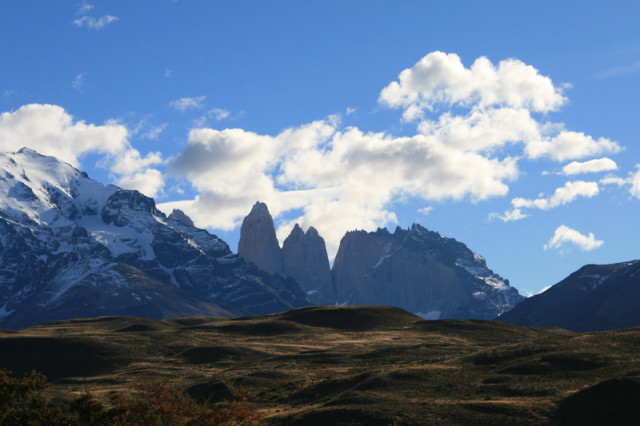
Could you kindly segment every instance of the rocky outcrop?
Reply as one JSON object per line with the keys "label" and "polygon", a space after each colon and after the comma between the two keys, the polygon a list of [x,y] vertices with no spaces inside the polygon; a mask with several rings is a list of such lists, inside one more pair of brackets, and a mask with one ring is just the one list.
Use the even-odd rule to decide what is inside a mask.
{"label": "rocky outcrop", "polygon": [[640,326],[640,259],[628,262],[603,265],[589,265],[585,266],[542,293],[529,298],[510,311],[503,314],[498,319],[504,321],[526,326],[555,326],[578,332],[597,331]]}
{"label": "rocky outcrop", "polygon": [[255,264],[258,268],[271,274],[278,274],[283,275],[284,271],[282,255],[276,235],[273,220],[266,205],[261,202],[256,202],[248,216],[245,217],[242,224],[240,238],[238,246],[238,254],[246,260]]}
{"label": "rocky outcrop", "polygon": [[324,240],[312,226],[305,233],[297,223],[283,243],[282,251],[284,270],[285,275],[293,278],[307,294],[312,304],[334,304],[336,299],[326,248]]}
{"label": "rocky outcrop", "polygon": [[390,305],[400,307],[429,319],[450,318],[469,318],[490,319],[508,310],[524,299],[509,283],[488,269],[484,259],[456,240],[447,238],[414,224],[409,230],[399,228],[392,234],[385,229],[380,229],[376,232],[355,231],[347,233],[341,241],[332,271],[338,304],[361,305]]}

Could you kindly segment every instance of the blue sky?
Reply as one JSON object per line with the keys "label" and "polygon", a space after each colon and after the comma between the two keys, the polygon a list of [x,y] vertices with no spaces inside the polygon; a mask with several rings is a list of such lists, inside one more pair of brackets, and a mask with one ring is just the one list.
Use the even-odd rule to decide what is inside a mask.
{"label": "blue sky", "polygon": [[584,264],[618,262],[639,258],[640,165],[640,30],[637,24],[640,6],[636,1],[456,1],[152,1],[52,2],[48,1],[0,2],[0,149],[13,152],[24,145],[64,159],[101,181],[143,191],[168,211],[177,206],[236,248],[240,222],[257,199],[268,203],[282,241],[295,221],[318,229],[333,254],[345,230],[406,227],[415,222],[465,243],[526,296],[555,283]]}

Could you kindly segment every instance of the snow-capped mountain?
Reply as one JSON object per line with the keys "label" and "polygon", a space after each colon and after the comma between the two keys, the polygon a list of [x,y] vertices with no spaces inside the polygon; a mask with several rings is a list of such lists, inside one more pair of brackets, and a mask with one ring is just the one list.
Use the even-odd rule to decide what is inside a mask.
{"label": "snow-capped mountain", "polygon": [[484,259],[467,248],[464,244],[431,231],[415,223],[407,231],[398,227],[392,235],[385,229],[380,229],[376,232],[355,231],[347,233],[342,239],[332,270],[337,303],[353,305],[390,305],[400,307],[428,319],[451,318],[467,318],[490,319],[510,309],[524,299],[507,281],[488,268]]}
{"label": "snow-capped mountain", "polygon": [[15,328],[63,318],[104,315],[136,315],[154,317],[193,315],[227,315],[266,314],[309,304],[296,282],[265,273],[231,252],[227,244],[205,230],[197,229],[184,213],[177,211],[168,216],[156,209],[154,200],[134,191],[123,190],[113,185],[105,186],[58,159],[41,155],[30,149],[24,148],[15,153],[0,154],[0,326]]}
{"label": "snow-capped mountain", "polygon": [[607,330],[611,329],[640,326],[640,260],[604,265],[586,265],[563,280],[542,293],[529,298],[510,311],[500,316],[500,320],[522,325],[535,326],[556,326],[579,332]]}

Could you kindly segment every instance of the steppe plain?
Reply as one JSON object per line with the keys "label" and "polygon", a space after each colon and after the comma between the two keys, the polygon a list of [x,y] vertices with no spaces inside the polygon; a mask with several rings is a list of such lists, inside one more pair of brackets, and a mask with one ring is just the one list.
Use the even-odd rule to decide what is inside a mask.
{"label": "steppe plain", "polygon": [[308,307],[269,316],[236,318],[184,318],[161,320],[125,317],[108,317],[60,321],[17,331],[0,330],[0,368],[8,368],[18,375],[36,368],[55,385],[46,391],[52,402],[66,402],[88,391],[107,404],[109,394],[131,390],[133,383],[161,379],[199,399],[216,405],[231,397],[234,389],[248,390],[248,405],[263,414],[266,424],[356,424],[371,425],[478,424],[627,424],[640,416],[640,328],[580,334],[557,328],[529,328],[496,321],[462,320],[426,321],[396,307]]}

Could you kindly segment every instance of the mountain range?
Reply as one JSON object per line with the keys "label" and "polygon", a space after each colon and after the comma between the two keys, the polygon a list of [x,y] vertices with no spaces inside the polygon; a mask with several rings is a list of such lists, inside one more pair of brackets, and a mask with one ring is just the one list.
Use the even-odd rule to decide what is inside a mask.
{"label": "mountain range", "polygon": [[392,233],[385,229],[379,229],[375,232],[356,231],[348,232],[342,239],[332,268],[330,269],[324,241],[312,226],[305,232],[296,224],[280,249],[272,219],[265,204],[257,202],[242,224],[239,246],[239,255],[267,271],[294,278],[314,304],[335,305],[389,305],[399,307],[428,319],[453,318],[468,318],[491,319],[507,311],[524,299],[507,281],[488,268],[485,260],[462,243],[415,224],[406,230],[398,228]]}
{"label": "mountain range", "polygon": [[280,248],[272,218],[265,203],[257,202],[243,221],[237,255],[231,252],[227,243],[207,231],[196,227],[186,213],[175,209],[169,216],[157,209],[154,200],[138,192],[101,184],[61,160],[24,148],[17,152],[0,154],[0,327],[21,328],[54,320],[109,315],[125,315],[159,318],[186,316],[237,316],[270,314],[308,305],[388,305],[399,307],[427,319],[495,319],[528,326],[551,325],[578,331],[591,331],[640,325],[640,261],[603,265],[587,265],[540,295],[525,299],[508,281],[488,268],[485,259],[462,243],[415,224],[407,229],[346,232],[331,266],[323,239],[313,226],[304,231],[297,223]]}
{"label": "mountain range", "polygon": [[226,243],[204,230],[196,228],[184,213],[176,211],[167,216],[156,208],[154,200],[136,191],[123,190],[113,185],[105,186],[58,159],[24,148],[17,152],[0,155],[0,327],[18,328],[58,319],[107,315],[131,315],[158,318],[192,315],[232,316],[266,314],[309,304],[307,298],[294,281],[264,272],[231,252]]}

